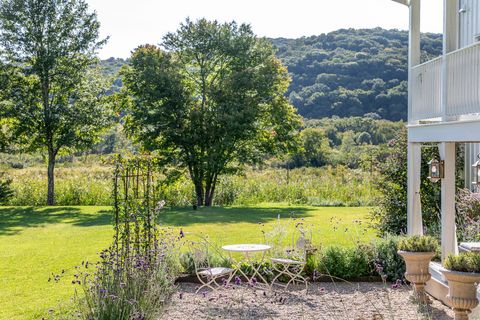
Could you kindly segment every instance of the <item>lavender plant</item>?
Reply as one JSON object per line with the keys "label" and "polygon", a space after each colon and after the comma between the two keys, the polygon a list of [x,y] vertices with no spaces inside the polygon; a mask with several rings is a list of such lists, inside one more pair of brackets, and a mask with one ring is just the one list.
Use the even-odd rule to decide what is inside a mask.
{"label": "lavender plant", "polygon": [[161,229],[157,223],[157,217],[164,205],[164,201],[159,201],[155,191],[156,167],[155,159],[148,157],[137,157],[129,159],[119,157],[115,158],[114,184],[114,241],[110,248],[101,252],[100,261],[91,273],[87,262],[75,277],[74,283],[81,285],[84,293],[84,298],[77,297],[80,313],[84,319],[155,319],[174,290],[174,282],[179,270],[178,256],[180,245],[180,236],[167,229]]}

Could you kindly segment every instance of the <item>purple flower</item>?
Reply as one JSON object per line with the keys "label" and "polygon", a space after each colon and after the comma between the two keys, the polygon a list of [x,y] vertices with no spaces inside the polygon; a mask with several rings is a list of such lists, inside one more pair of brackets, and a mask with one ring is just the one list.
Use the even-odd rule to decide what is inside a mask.
{"label": "purple flower", "polygon": [[185,235],[182,228],[181,230],[180,228],[180,238],[184,238],[185,236]]}
{"label": "purple flower", "polygon": [[223,278],[222,281],[222,285],[225,287],[229,286],[228,285],[228,280],[225,278]]}
{"label": "purple flower", "polygon": [[254,286],[257,284],[257,280],[254,276],[251,280],[251,285]]}
{"label": "purple flower", "polygon": [[241,284],[241,280],[240,277],[236,276],[235,279],[235,285],[240,285]]}
{"label": "purple flower", "polygon": [[104,298],[106,297],[106,290],[104,289],[100,289],[99,292],[101,297]]}
{"label": "purple flower", "polygon": [[395,283],[391,286],[393,288],[391,289],[396,289],[400,288],[402,284],[402,280],[401,279],[397,279]]}

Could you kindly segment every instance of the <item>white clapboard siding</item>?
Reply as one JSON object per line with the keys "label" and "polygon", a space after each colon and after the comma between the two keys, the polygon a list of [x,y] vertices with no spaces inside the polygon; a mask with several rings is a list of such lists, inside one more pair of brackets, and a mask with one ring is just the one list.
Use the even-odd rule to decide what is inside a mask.
{"label": "white clapboard siding", "polygon": [[[480,40],[480,0],[460,0],[459,5],[459,47],[462,48],[469,46]],[[472,164],[477,160],[477,154],[480,153],[480,144],[467,143],[465,147],[465,187],[473,190],[472,180],[473,180]],[[477,82],[480,77],[478,71],[479,66],[478,59],[474,64],[472,61],[472,65],[476,70],[476,74]],[[476,89],[470,94],[480,94],[480,90]]]}

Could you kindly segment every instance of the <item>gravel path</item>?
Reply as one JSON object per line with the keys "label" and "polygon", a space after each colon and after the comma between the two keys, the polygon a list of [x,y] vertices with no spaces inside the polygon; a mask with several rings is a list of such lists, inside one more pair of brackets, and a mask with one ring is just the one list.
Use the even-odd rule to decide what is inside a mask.
{"label": "gravel path", "polygon": [[196,284],[181,284],[162,318],[166,320],[223,319],[283,319],[294,320],[298,319],[367,320],[390,320],[429,319],[440,320],[453,319],[453,312],[447,307],[435,300],[429,307],[421,307],[411,299],[412,289],[406,286],[395,289],[385,289],[382,283],[363,283],[345,284],[320,283],[309,286],[308,294],[303,290],[290,290],[286,292],[279,290],[272,293],[257,289],[248,288],[244,286],[233,286],[215,293],[207,291],[195,295]]}

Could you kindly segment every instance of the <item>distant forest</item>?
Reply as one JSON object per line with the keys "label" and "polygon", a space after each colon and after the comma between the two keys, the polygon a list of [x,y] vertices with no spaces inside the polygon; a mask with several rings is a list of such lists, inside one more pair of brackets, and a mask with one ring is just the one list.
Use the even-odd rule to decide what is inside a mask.
{"label": "distant forest", "polygon": [[[303,117],[314,119],[334,116],[345,117],[366,115],[370,117],[392,120],[404,120],[407,116],[407,67],[408,31],[376,29],[343,29],[322,35],[292,39],[278,38],[269,40],[279,49],[277,55],[287,67],[292,77],[292,81],[288,93],[291,102]],[[442,34],[422,33],[422,60],[425,61],[441,54],[442,48]],[[115,75],[126,60],[111,58],[101,62],[106,74]],[[119,79],[114,83],[117,88],[122,85]]]}

